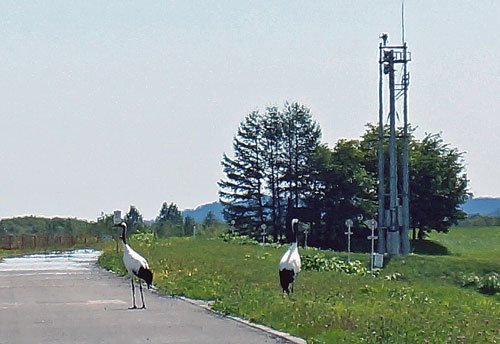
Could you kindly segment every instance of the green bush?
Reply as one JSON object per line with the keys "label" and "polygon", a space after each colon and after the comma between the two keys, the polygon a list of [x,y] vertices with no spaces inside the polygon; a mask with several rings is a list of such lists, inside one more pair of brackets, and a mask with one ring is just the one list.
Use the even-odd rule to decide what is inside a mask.
{"label": "green bush", "polygon": [[491,273],[486,275],[481,279],[481,281],[478,289],[481,293],[488,294],[495,294],[500,291],[500,281],[499,274],[495,273]]}
{"label": "green bush", "polygon": [[368,274],[369,272],[368,268],[361,262],[358,260],[347,262],[341,259],[336,257],[328,258],[323,254],[319,253],[311,256],[307,255],[302,258],[302,268],[307,271],[330,271],[343,272],[349,274],[363,276]]}
{"label": "green bush", "polygon": [[131,236],[131,240],[138,242],[138,243],[147,247],[150,247],[156,239],[154,233],[150,232],[139,232],[137,233],[136,233]]}
{"label": "green bush", "polygon": [[493,272],[482,276],[478,276],[472,273],[468,274],[461,274],[458,280],[462,287],[471,287],[475,289],[484,294],[488,294],[493,295],[500,291],[500,281],[499,274]]}

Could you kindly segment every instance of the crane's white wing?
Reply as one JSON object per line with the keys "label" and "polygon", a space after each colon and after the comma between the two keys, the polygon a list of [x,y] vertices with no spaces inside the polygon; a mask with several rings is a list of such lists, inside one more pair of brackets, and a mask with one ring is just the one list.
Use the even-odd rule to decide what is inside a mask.
{"label": "crane's white wing", "polygon": [[293,243],[290,247],[285,253],[282,257],[279,264],[279,270],[287,269],[289,270],[293,270],[295,274],[299,273],[301,269],[301,260],[297,245],[297,243]]}
{"label": "crane's white wing", "polygon": [[130,275],[138,272],[141,267],[148,269],[149,269],[149,266],[146,260],[129,246],[130,245],[123,245],[123,261],[126,268]]}

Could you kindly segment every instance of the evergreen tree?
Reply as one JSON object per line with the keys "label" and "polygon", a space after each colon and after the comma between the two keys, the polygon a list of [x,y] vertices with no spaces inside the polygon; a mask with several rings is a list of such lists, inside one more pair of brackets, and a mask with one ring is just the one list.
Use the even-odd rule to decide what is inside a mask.
{"label": "evergreen tree", "polygon": [[321,132],[319,125],[313,119],[308,108],[295,102],[296,103],[286,103],[282,112],[284,133],[284,138],[283,142],[286,165],[286,173],[281,180],[287,184],[287,195],[291,198],[293,206],[297,207],[302,206],[305,199],[309,194],[311,190],[310,177],[312,172],[311,167],[311,161],[317,148],[320,144]]}
{"label": "evergreen tree", "polygon": [[132,232],[136,230],[141,230],[144,226],[144,224],[142,216],[137,208],[133,205],[131,205],[130,208],[129,212],[125,214],[124,220],[130,232]]}
{"label": "evergreen tree", "polygon": [[287,103],[281,112],[275,107],[268,107],[264,116],[257,111],[250,113],[240,125],[233,141],[234,159],[224,154],[222,164],[226,179],[219,182],[220,189],[219,193],[221,202],[224,206],[224,216],[228,222],[234,220],[239,232],[259,236],[259,226],[264,223],[272,226],[275,240],[283,231],[287,199],[293,199],[294,206],[303,205],[305,198],[313,186],[309,184],[311,172],[309,163],[320,140],[321,132],[318,124],[313,120],[309,109],[297,103]]}
{"label": "evergreen tree", "polygon": [[248,115],[240,125],[237,133],[233,141],[234,159],[229,158],[225,153],[222,162],[223,170],[226,175],[227,179],[219,182],[220,189],[219,194],[221,202],[224,206],[224,216],[227,221],[235,221],[236,225],[242,233],[252,234],[256,233],[258,226],[265,221],[263,190],[264,185],[263,154],[261,142],[261,119],[258,111],[254,111]]}
{"label": "evergreen tree", "polygon": [[277,107],[267,107],[262,123],[263,129],[263,138],[262,142],[263,150],[263,157],[265,169],[264,177],[266,182],[268,195],[266,207],[268,209],[269,219],[272,229],[273,237],[276,242],[284,233],[284,223],[283,223],[286,204],[282,182],[283,177],[286,171],[286,166],[284,150],[284,142],[283,120]]}
{"label": "evergreen tree", "polygon": [[178,208],[176,204],[172,202],[169,204],[166,202],[164,202],[153,226],[153,230],[156,236],[182,236],[184,232],[183,221],[183,217],[181,212]]}
{"label": "evergreen tree", "polygon": [[183,220],[182,214],[180,210],[178,209],[177,205],[173,203],[173,202],[169,204],[166,202],[164,202],[161,207],[160,212],[157,218],[156,217],[156,222],[160,223],[169,222],[173,224],[181,224]]}
{"label": "evergreen tree", "polygon": [[211,227],[217,223],[217,220],[214,213],[211,211],[209,211],[205,217],[202,224],[205,229]]}
{"label": "evergreen tree", "polygon": [[196,222],[193,217],[189,216],[187,216],[184,218],[184,222],[183,226],[184,226],[183,234],[187,236],[192,236],[194,227],[196,224]]}

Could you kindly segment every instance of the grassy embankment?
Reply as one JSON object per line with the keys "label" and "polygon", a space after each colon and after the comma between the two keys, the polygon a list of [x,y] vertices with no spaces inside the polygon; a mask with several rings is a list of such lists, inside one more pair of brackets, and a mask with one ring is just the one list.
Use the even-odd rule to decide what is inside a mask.
{"label": "grassy embankment", "polygon": [[0,248],[0,263],[3,258],[12,257],[17,257],[30,254],[36,254],[65,251],[77,249],[92,248],[100,250],[106,245],[99,243],[80,244],[62,246],[54,245],[46,247],[31,248],[19,249],[12,249],[12,250]]}
{"label": "grassy embankment", "polygon": [[[481,293],[475,287],[462,287],[463,275],[478,276],[500,271],[500,257],[497,252],[500,245],[500,227],[484,228],[454,228],[447,234],[433,234],[427,244],[415,248],[418,253],[408,257],[392,259],[377,277],[352,275],[341,272],[325,272],[303,271],[295,285],[295,293],[291,298],[283,297],[279,287],[277,269],[278,262],[286,247],[277,248],[254,245],[242,245],[235,241],[228,243],[216,238],[173,238],[156,241],[131,239],[131,244],[147,258],[155,275],[155,285],[164,293],[216,301],[213,308],[221,312],[235,315],[285,331],[304,338],[314,343],[500,343],[500,294],[488,295]],[[119,273],[124,274],[121,258],[111,243],[101,257],[100,264]],[[353,258],[368,262],[369,254],[353,254]],[[301,250],[302,256],[315,255],[319,251]],[[326,253],[327,256],[345,257],[345,253]]]}
{"label": "grassy embankment", "polygon": [[3,258],[8,257],[14,257],[23,255],[32,252],[29,250],[9,250],[1,249],[0,247],[0,262]]}

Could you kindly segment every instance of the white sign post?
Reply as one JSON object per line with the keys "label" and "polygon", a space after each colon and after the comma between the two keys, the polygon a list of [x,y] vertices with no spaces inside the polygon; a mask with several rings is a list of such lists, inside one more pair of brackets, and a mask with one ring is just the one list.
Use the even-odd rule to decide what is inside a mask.
{"label": "white sign post", "polygon": [[267,228],[266,224],[261,224],[261,226],[260,226],[262,230],[261,234],[262,238],[262,244],[264,244],[265,243],[265,239],[267,235],[266,228]]}
{"label": "white sign post", "polygon": [[350,262],[350,252],[351,236],[353,233],[351,230],[352,225],[353,227],[353,221],[350,219],[348,219],[345,221],[345,225],[348,227],[348,231],[344,233],[348,236],[348,262]]}
{"label": "white sign post", "polygon": [[372,219],[368,221],[368,222],[371,229],[371,236],[368,236],[367,239],[371,240],[371,247],[370,266],[370,272],[373,272],[374,266],[374,240],[379,238],[376,235],[375,237],[374,232],[377,226],[377,222],[373,219]]}
{"label": "white sign post", "polygon": [[114,213],[113,219],[113,223],[116,225],[120,224],[122,222],[121,211],[122,210],[115,210]]}
{"label": "white sign post", "polygon": [[[120,224],[122,222],[121,211],[122,210],[114,210],[113,215],[113,224],[116,225]],[[119,243],[118,236],[116,236],[116,251],[118,254],[119,250]]]}
{"label": "white sign post", "polygon": [[308,225],[304,225],[305,242],[305,246],[303,247],[307,248],[308,246],[308,236],[310,228],[310,226]]}
{"label": "white sign post", "polygon": [[230,225],[231,235],[234,236],[235,226],[234,228],[235,224],[235,220],[233,220],[235,219],[231,220]]}

